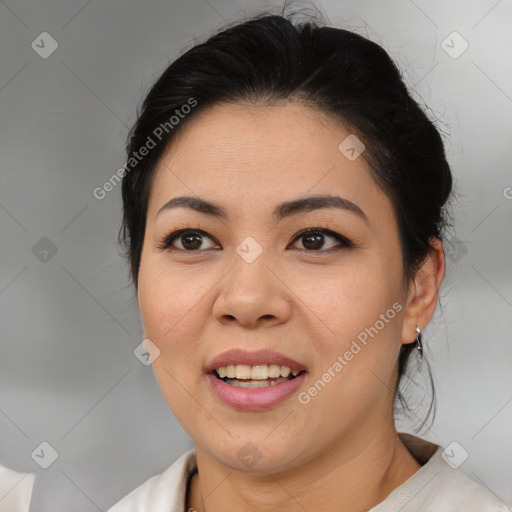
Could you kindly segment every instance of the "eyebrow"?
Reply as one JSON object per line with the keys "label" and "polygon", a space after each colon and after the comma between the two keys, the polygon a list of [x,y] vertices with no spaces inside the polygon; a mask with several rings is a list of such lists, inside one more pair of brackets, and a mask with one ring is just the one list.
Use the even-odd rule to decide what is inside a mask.
{"label": "eyebrow", "polygon": [[[329,195],[319,195],[281,203],[276,206],[272,213],[274,218],[280,220],[302,212],[310,211],[327,208],[334,209],[341,209],[357,215],[368,224],[369,222],[367,217],[360,207],[351,201],[342,197]],[[185,196],[179,196],[170,200],[161,207],[157,213],[157,218],[161,213],[175,208],[184,207],[189,208],[203,214],[221,219],[228,220],[229,216],[226,210],[221,206],[197,197]]]}

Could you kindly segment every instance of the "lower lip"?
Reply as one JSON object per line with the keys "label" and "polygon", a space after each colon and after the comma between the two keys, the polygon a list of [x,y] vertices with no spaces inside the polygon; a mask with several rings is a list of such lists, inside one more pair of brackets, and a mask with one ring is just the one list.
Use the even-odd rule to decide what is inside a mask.
{"label": "lower lip", "polygon": [[236,387],[226,383],[212,374],[207,374],[207,377],[213,389],[221,401],[239,410],[263,410],[271,408],[286,400],[289,396],[296,392],[303,382],[306,374],[305,372],[292,379],[279,384],[262,388],[249,389]]}

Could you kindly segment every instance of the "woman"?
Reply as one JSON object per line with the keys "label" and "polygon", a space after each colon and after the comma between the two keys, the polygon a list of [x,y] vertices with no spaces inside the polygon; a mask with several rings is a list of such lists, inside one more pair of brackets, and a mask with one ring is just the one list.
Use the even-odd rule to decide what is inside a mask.
{"label": "woman", "polygon": [[220,32],[175,60],[151,89],[129,138],[127,167],[122,186],[124,216],[120,239],[125,244],[140,309],[148,351],[159,386],[171,410],[194,441],[195,448],[119,502],[110,511],[328,511],[467,511],[507,510],[492,493],[446,462],[440,446],[396,431],[392,411],[409,358],[424,359],[421,332],[433,316],[445,270],[442,235],[453,180],[438,131],[408,93],[395,65],[381,47],[350,31],[301,23],[279,16],[263,15]]}

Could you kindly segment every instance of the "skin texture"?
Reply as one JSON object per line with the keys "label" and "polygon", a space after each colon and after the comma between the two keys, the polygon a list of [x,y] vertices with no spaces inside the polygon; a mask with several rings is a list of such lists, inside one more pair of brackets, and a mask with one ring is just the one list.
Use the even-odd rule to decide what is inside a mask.
{"label": "skin texture", "polygon": [[[290,103],[278,105],[218,105],[191,119],[161,158],[151,190],[138,285],[138,298],[145,335],[161,350],[152,366],[165,400],[196,445],[199,474],[193,477],[187,497],[187,507],[214,512],[222,510],[267,511],[315,510],[364,511],[377,504],[421,467],[398,439],[393,420],[393,402],[400,345],[416,341],[415,327],[425,328],[433,315],[445,267],[441,243],[434,239],[432,252],[410,282],[405,282],[396,220],[390,200],[376,184],[363,157],[350,162],[337,147],[351,132],[302,104]],[[242,347],[250,351],[270,348],[296,359],[309,370],[300,392],[306,390],[343,354],[362,331],[374,324],[396,302],[403,307],[307,406],[300,403],[295,394],[274,408],[263,411],[238,411],[220,402],[211,389],[203,370],[207,363],[226,350]],[[323,209],[300,213],[277,222],[271,213],[277,203],[322,194],[338,195],[360,206],[368,222],[351,212],[335,209]],[[160,207],[175,196],[194,195],[221,205],[228,211],[229,220],[219,220],[183,207],[156,215]],[[186,251],[179,236],[174,243],[175,251],[158,249],[158,243],[172,232],[187,227],[206,231],[199,249]],[[354,245],[348,248],[327,235],[314,254],[305,250],[309,240],[295,236],[303,228],[326,228],[349,239]],[[236,253],[236,247],[249,235],[261,245],[263,253],[250,265]],[[250,441],[261,451],[261,459],[250,469],[236,455]]]}

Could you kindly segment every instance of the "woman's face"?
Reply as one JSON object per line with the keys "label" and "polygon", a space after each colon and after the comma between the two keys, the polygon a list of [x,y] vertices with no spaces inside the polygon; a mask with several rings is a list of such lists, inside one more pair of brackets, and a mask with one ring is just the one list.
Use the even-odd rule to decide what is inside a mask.
{"label": "woman's face", "polygon": [[[360,449],[383,425],[390,426],[400,344],[415,340],[414,325],[404,321],[408,286],[404,281],[398,229],[390,200],[373,181],[367,164],[344,129],[304,106],[290,103],[282,106],[216,106],[193,119],[159,162],[151,192],[139,275],[138,296],[145,337],[155,345],[153,368],[164,398],[197,447],[225,465],[243,471],[275,471],[292,468],[338,447],[345,455]],[[304,372],[292,381],[254,390],[231,386],[206,371],[214,358],[235,348],[251,353],[267,349],[294,360]],[[225,212],[224,218],[185,206],[162,209],[172,198],[187,196],[212,203]],[[283,204],[321,196],[340,197],[339,207],[279,207]],[[193,232],[172,239],[165,250],[158,245],[174,231],[188,228]],[[270,355],[261,363],[279,363],[277,355]],[[314,228],[313,233],[296,236],[306,228]],[[247,455],[258,463],[248,463]]]}

